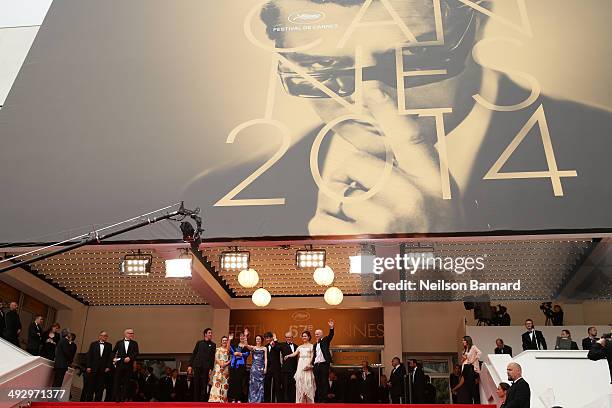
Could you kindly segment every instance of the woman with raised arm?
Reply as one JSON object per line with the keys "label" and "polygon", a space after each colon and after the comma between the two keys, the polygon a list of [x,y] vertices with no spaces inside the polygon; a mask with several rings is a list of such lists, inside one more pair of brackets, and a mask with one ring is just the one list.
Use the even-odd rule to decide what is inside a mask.
{"label": "woman with raised arm", "polygon": [[297,370],[294,377],[296,382],[296,403],[314,403],[315,389],[315,380],[313,372],[312,360],[313,352],[313,346],[310,342],[312,337],[310,331],[304,331],[301,336],[302,338],[302,345],[300,345],[294,353],[285,356],[284,360],[293,357],[299,357],[298,359]]}

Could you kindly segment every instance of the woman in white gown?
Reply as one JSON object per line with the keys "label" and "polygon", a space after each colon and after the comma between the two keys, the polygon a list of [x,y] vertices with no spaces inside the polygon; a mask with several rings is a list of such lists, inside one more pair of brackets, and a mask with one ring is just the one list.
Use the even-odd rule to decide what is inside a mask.
{"label": "woman in white gown", "polygon": [[302,334],[302,344],[297,348],[295,352],[284,357],[285,360],[291,357],[299,357],[298,359],[297,370],[294,377],[296,384],[296,403],[313,403],[315,394],[315,380],[313,372],[312,360],[313,354],[313,345],[310,343],[311,335],[309,331],[304,331]]}

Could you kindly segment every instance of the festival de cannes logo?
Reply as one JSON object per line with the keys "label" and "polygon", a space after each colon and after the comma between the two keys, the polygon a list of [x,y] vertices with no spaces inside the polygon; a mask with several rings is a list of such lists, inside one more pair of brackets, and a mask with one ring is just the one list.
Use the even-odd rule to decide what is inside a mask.
{"label": "festival de cannes logo", "polygon": [[300,11],[292,14],[288,16],[288,20],[292,23],[297,24],[312,24],[317,23],[321,21],[325,18],[325,14],[323,12],[315,11]]}
{"label": "festival de cannes logo", "polygon": [[305,321],[310,319],[310,315],[308,312],[304,311],[297,311],[292,314],[292,319],[295,321]]}

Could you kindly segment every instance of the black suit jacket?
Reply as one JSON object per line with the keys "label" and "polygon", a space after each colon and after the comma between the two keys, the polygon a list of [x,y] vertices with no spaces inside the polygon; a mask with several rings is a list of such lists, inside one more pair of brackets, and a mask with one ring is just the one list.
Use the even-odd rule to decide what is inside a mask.
{"label": "black suit jacket", "polygon": [[504,345],[502,349],[499,349],[497,346],[494,350],[495,354],[507,354],[511,356],[512,356],[512,349],[510,346],[506,345]]}
{"label": "black suit jacket", "polygon": [[597,343],[598,338],[591,339],[590,337],[587,337],[582,340],[582,349],[587,351],[591,349],[592,346]]}
{"label": "black suit jacket", "polygon": [[211,341],[199,340],[196,344],[190,358],[189,366],[196,368],[212,369],[214,366],[215,358],[216,344]]}
{"label": "black suit jacket", "polygon": [[515,381],[508,391],[505,402],[503,406],[505,408],[530,408],[530,399],[531,395],[530,388],[527,382],[522,378]]}
{"label": "black suit jacket", "polygon": [[100,341],[95,341],[90,344],[90,346],[86,356],[86,368],[89,368],[95,373],[102,371],[102,372],[107,368],[111,369],[113,356],[112,351],[112,347],[111,343],[104,342],[104,347],[102,355],[100,355]]}
{"label": "black suit jacket", "polygon": [[266,346],[267,354],[267,372],[272,373],[279,373],[281,370],[281,348],[280,343],[276,342],[272,342]]}
{"label": "black suit jacket", "polygon": [[76,350],[76,345],[70,342],[65,338],[61,338],[56,347],[55,357],[54,368],[59,369],[66,369],[72,364]]}
{"label": "black suit jacket", "polygon": [[17,331],[23,329],[17,312],[13,310],[9,310],[5,316],[5,323],[4,336],[6,340],[13,341],[17,341],[18,337]]}
{"label": "black suit jacket", "polygon": [[[522,346],[523,350],[537,350],[538,348],[536,342],[531,340],[530,332],[528,331],[522,334]],[[540,345],[542,350],[547,350],[546,341],[541,331],[534,330],[535,334],[535,338],[536,338]]]}
{"label": "black suit jacket", "polygon": [[399,364],[396,368],[391,371],[389,378],[389,382],[391,386],[390,389],[390,393],[392,397],[398,397],[404,395],[405,385],[405,376],[406,372],[403,364]]}
{"label": "black suit jacket", "polygon": [[313,350],[312,365],[314,365],[317,353],[317,344],[320,344],[321,351],[327,363],[331,363],[332,359],[330,349],[330,345],[334,335],[334,327],[330,328],[328,336],[323,337],[319,342],[313,345]]}
{"label": "black suit jacket", "polygon": [[182,396],[183,388],[180,378],[177,378],[174,386],[171,377],[163,377],[160,383],[160,401],[182,401],[181,395]]}
{"label": "black suit jacket", "polygon": [[4,310],[0,309],[0,337],[4,337],[5,321],[5,314]]}
{"label": "black suit jacket", "polygon": [[591,348],[587,356],[591,360],[595,361],[606,358],[608,362],[610,374],[611,383],[612,385],[612,341],[608,339],[606,347],[605,347],[598,343],[595,343]]}
{"label": "black suit jacket", "polygon": [[[292,354],[291,348],[287,342],[279,344],[281,355],[283,358],[281,370],[281,373],[285,373],[294,374],[297,370],[297,364],[298,360],[295,356],[284,361],[284,356]],[[293,342],[294,350],[297,350],[298,346]]]}
{"label": "black suit jacket", "polygon": [[367,373],[365,380],[363,377],[363,372],[358,373],[360,381],[360,395],[361,393],[363,403],[376,403],[377,398],[378,388],[376,378],[374,374],[371,371]]}
{"label": "black suit jacket", "polygon": [[42,327],[38,326],[33,322],[29,325],[28,334],[28,342],[27,351],[35,355],[39,355],[42,343]]}
{"label": "black suit jacket", "polygon": [[112,358],[119,358],[120,360],[116,363],[118,367],[125,364],[124,359],[129,356],[130,360],[129,363],[126,364],[131,367],[139,354],[139,350],[138,343],[131,339],[128,346],[127,353],[124,344],[124,339],[120,339],[116,344],[112,352]]}
{"label": "black suit jacket", "polygon": [[338,379],[337,379],[333,381],[332,380],[328,390],[328,394],[332,394],[335,396],[331,398],[328,398],[328,402],[331,403],[342,403],[344,400],[344,387],[342,382]]}
{"label": "black suit jacket", "polygon": [[[422,368],[418,367],[411,375],[413,377],[412,388],[412,403],[424,403],[424,398],[426,381],[424,372]],[[409,379],[411,378],[409,375]]]}

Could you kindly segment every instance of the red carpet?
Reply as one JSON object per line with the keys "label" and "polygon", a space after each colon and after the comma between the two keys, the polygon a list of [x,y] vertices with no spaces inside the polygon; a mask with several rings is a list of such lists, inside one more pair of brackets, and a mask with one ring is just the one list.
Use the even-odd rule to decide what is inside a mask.
{"label": "red carpet", "polygon": [[[99,403],[92,402],[88,403],[78,402],[62,403],[40,402],[34,402],[30,407],[37,408],[56,408],[60,407],[79,408],[111,407],[130,408],[143,408],[149,406],[156,406],[165,408],[198,407],[205,407],[214,408],[218,407],[227,408],[236,408],[240,407],[245,408],[260,408],[264,407],[275,408],[293,408],[297,405],[303,408],[324,405],[330,408],[381,408],[382,404],[289,404],[285,403],[267,404],[252,404],[244,403],[240,404],[200,403],[179,402],[175,403],[169,402],[157,402],[153,403],[149,402]],[[496,405],[478,405],[466,404],[444,405],[424,405],[402,404],[401,408],[439,408],[443,406],[447,407],[466,408],[496,408]]]}

